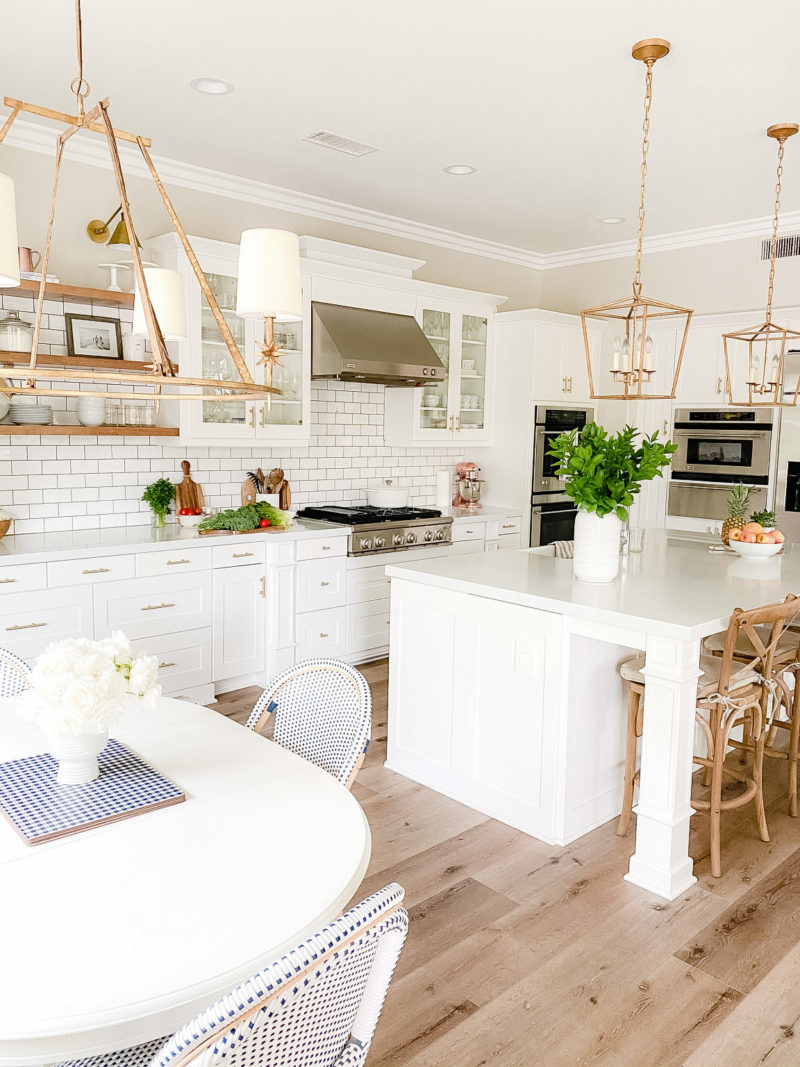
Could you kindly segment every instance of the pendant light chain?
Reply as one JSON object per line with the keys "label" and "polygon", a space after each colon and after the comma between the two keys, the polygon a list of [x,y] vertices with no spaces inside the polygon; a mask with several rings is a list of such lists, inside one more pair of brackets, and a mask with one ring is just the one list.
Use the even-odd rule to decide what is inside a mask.
{"label": "pendant light chain", "polygon": [[784,149],[785,151],[785,138],[779,138],[778,159],[776,178],[774,211],[770,249],[770,263],[769,280],[766,313],[766,322],[771,323],[775,268],[776,263],[777,241],[782,184]]}
{"label": "pendant light chain", "polygon": [[652,99],[652,81],[654,60],[648,60],[647,64],[643,125],[640,198],[638,214],[636,265],[633,286],[635,296],[640,296],[642,284],[641,277],[645,212],[647,161],[649,146],[650,118],[650,110]]}
{"label": "pendant light chain", "polygon": [[82,18],[81,9],[81,0],[75,1],[77,67],[78,71],[77,75],[70,84],[70,89],[76,97],[79,117],[84,118],[84,100],[90,92],[90,86],[83,76]]}

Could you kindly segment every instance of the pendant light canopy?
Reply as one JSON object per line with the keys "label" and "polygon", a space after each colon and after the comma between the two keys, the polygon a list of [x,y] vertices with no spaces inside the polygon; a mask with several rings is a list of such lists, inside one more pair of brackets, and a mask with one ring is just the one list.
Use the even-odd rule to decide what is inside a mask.
{"label": "pendant light canopy", "polygon": [[13,287],[18,286],[20,282],[14,184],[11,178],[4,174],[0,174],[0,287]]}
{"label": "pendant light canopy", "polygon": [[799,128],[797,123],[780,123],[769,127],[766,135],[778,141],[778,154],[773,221],[770,245],[770,266],[765,320],[759,325],[723,334],[726,388],[729,403],[738,406],[797,406],[800,393],[800,375],[792,390],[785,390],[783,378],[787,345],[800,346],[800,333],[774,323],[772,317],[776,253],[777,249],[784,153],[786,140],[797,133]]}
{"label": "pendant light canopy", "polygon": [[[669,54],[670,44],[666,40],[655,38],[637,42],[632,49],[633,58],[646,64],[646,75],[641,162],[641,173],[635,269],[631,296],[585,310],[581,314],[590,393],[592,399],[674,399],[692,314],[692,310],[665,301],[644,296],[642,292],[642,264],[648,151],[649,147],[653,68],[657,60]],[[661,391],[656,387],[649,391],[651,382],[660,371],[658,345],[652,338],[653,320],[665,320],[660,324],[674,329],[680,345],[673,375],[666,365],[663,370]],[[604,323],[599,350],[594,337],[589,335],[589,325],[594,319]]]}

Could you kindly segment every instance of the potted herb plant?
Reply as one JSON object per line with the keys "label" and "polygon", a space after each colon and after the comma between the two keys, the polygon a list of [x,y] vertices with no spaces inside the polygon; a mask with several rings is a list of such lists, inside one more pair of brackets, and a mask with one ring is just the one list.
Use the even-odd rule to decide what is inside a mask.
{"label": "potted herb plant", "polygon": [[661,476],[677,446],[668,441],[657,442],[658,432],[641,436],[641,442],[636,446],[637,429],[629,426],[613,436],[597,423],[590,423],[581,428],[565,432],[552,440],[549,453],[558,460],[556,476],[565,478],[565,493],[577,504],[573,569],[574,576],[582,581],[600,583],[613,581],[618,574],[621,525],[626,519],[629,509],[644,482]]}
{"label": "potted herb plant", "polygon": [[169,480],[161,478],[145,488],[142,499],[150,508],[153,513],[154,524],[158,529],[165,526],[166,516],[169,512],[175,496],[175,487]]}

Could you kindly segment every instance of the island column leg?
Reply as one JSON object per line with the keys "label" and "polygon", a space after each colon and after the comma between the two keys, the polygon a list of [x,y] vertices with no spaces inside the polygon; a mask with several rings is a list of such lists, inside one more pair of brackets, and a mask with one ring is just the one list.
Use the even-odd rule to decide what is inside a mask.
{"label": "island column leg", "polygon": [[700,646],[698,641],[683,641],[647,635],[644,674],[646,679],[638,804],[635,809],[637,816],[635,853],[631,858],[626,879],[671,901],[696,881],[688,849],[691,797],[697,680],[700,675],[699,664]]}

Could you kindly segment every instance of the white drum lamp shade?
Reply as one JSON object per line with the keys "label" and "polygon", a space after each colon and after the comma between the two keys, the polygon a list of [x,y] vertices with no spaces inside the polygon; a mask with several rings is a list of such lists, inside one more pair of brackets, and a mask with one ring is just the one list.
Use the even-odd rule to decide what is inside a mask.
{"label": "white drum lamp shade", "polygon": [[[164,339],[183,339],[187,337],[187,331],[183,283],[181,276],[177,271],[161,268],[148,267],[143,269],[152,305]],[[135,299],[132,331],[134,335],[147,335],[148,331],[143,305],[137,287]]]}
{"label": "white drum lamp shade", "polygon": [[302,320],[302,298],[300,274],[299,240],[297,235],[285,230],[258,228],[242,231],[238,264],[237,315],[243,318],[258,318],[271,317],[284,321]]}
{"label": "white drum lamp shade", "polygon": [[11,178],[4,174],[0,174],[0,287],[17,287],[20,281],[18,253],[18,244],[14,184]]}

